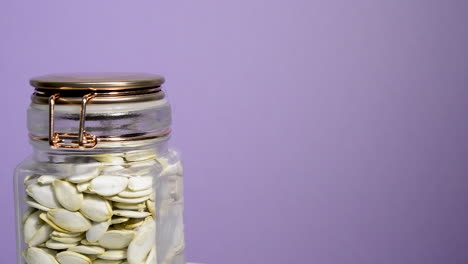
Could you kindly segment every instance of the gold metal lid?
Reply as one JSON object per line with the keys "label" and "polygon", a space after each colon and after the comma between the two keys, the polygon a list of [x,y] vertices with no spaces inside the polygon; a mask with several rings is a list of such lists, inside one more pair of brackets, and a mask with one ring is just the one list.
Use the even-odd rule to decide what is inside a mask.
{"label": "gold metal lid", "polygon": [[165,81],[164,77],[155,74],[143,73],[65,73],[61,74],[52,74],[35,77],[30,80],[30,84],[40,90],[68,91],[87,90],[91,90],[97,92],[103,92],[127,90],[157,87],[161,86]]}

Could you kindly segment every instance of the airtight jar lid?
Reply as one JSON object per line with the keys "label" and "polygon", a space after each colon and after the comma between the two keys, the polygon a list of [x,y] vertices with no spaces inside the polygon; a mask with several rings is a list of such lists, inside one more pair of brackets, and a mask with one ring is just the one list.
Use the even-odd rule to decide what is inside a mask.
{"label": "airtight jar lid", "polygon": [[[52,74],[31,78],[30,83],[35,89],[33,94],[30,114],[31,118],[30,133],[32,141],[48,141],[51,148],[61,148],[82,149],[95,148],[99,143],[139,141],[149,139],[166,138],[170,132],[170,107],[161,88],[165,80],[162,76],[156,74],[142,73],[69,73],[65,74]],[[43,119],[45,113],[48,117],[48,127],[34,120]],[[78,127],[73,129],[68,126],[67,120],[76,120]],[[93,121],[89,126],[84,125],[86,120]],[[56,130],[57,126],[61,128],[62,132]],[[134,115],[133,119],[128,116]]]}

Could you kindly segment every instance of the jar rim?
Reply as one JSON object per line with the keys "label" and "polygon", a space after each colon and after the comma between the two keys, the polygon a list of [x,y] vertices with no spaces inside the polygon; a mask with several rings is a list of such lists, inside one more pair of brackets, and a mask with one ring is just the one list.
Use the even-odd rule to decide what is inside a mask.
{"label": "jar rim", "polygon": [[159,87],[165,82],[165,78],[161,75],[148,73],[128,72],[102,72],[100,73],[58,73],[39,76],[30,79],[30,84],[38,90],[46,91],[51,90],[65,93],[80,90],[99,92],[119,91],[124,90],[130,90],[144,88]]}

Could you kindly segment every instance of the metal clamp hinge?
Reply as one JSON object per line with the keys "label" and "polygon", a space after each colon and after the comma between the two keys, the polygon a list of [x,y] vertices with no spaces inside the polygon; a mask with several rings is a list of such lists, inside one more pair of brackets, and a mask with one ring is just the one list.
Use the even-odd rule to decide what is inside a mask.
{"label": "metal clamp hinge", "polygon": [[56,100],[60,98],[60,94],[55,94],[49,97],[49,142],[50,146],[54,149],[91,149],[96,147],[98,141],[96,135],[87,134],[85,129],[86,113],[86,106],[90,100],[98,95],[95,93],[91,93],[82,97],[81,106],[80,120],[79,125],[79,131],[77,134],[65,133],[59,133],[55,131],[54,120],[54,115]]}

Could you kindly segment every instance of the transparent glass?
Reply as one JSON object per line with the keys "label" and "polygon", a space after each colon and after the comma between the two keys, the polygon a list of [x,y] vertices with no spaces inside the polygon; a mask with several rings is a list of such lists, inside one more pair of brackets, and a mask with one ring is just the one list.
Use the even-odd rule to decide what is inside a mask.
{"label": "transparent glass", "polygon": [[[15,184],[17,208],[18,263],[23,264],[102,264],[106,263],[153,264],[185,264],[184,252],[185,248],[183,214],[184,201],[183,194],[183,170],[178,153],[167,147],[168,137],[148,143],[134,143],[90,150],[53,150],[45,143],[33,142],[34,153],[18,166],[15,173]],[[96,121],[89,128],[112,134],[102,127],[116,127],[122,131],[128,128],[133,133],[146,128],[135,124],[143,124],[151,109],[143,109],[130,114],[126,109],[124,113],[113,112],[114,119],[99,118],[99,111],[91,112]],[[170,125],[170,114],[167,104],[160,104],[152,109],[153,131]],[[44,121],[39,125],[33,121],[45,119],[46,107],[31,106],[37,111],[29,111],[30,131],[36,129],[44,131]],[[75,114],[63,114],[63,120],[57,117],[58,128],[73,131]]]}

